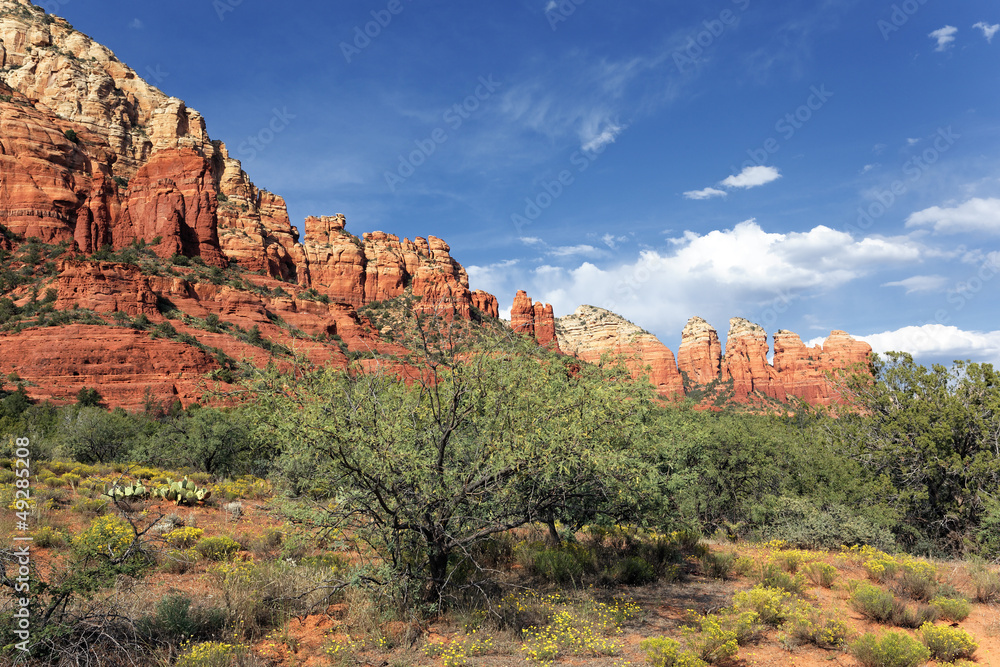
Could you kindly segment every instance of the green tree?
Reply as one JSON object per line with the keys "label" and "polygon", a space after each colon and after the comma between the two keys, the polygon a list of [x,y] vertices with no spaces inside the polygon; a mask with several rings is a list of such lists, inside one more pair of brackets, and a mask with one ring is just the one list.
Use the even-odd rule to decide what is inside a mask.
{"label": "green tree", "polygon": [[324,500],[324,511],[313,519],[320,528],[346,530],[373,550],[397,582],[420,584],[423,602],[440,603],[457,565],[468,562],[474,547],[491,536],[523,525],[559,517],[582,522],[596,517],[637,519],[635,508],[655,496],[654,469],[649,465],[648,426],[654,406],[649,385],[633,383],[622,368],[602,369],[543,351],[518,337],[504,340],[500,334],[482,334],[471,348],[420,326],[405,380],[395,364],[374,372],[311,369],[294,377],[271,372],[254,387],[263,404],[258,413],[282,449],[282,467],[296,487]]}
{"label": "green tree", "polygon": [[910,354],[892,353],[874,361],[874,377],[857,376],[847,385],[858,410],[839,419],[833,428],[841,443],[872,479],[885,479],[889,496],[885,500],[898,506],[903,514],[903,542],[920,549],[935,548],[958,551],[973,543],[975,532],[1000,484],[1000,377],[991,365],[957,361],[950,369],[938,364],[929,369],[915,363]]}

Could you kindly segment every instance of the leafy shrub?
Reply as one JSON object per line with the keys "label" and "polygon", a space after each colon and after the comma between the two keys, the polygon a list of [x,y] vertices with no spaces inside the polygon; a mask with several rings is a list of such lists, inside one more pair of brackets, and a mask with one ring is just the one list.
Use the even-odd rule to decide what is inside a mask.
{"label": "leafy shrub", "polygon": [[763,568],[760,582],[764,587],[782,589],[793,594],[801,594],[805,587],[805,580],[802,574],[791,575],[773,563],[770,563]]}
{"label": "leafy shrub", "polygon": [[961,629],[935,625],[931,623],[926,623],[920,627],[919,632],[921,639],[928,649],[934,659],[944,662],[952,662],[960,658],[971,659],[978,646],[969,634]]}
{"label": "leafy shrub", "polygon": [[712,578],[726,580],[730,579],[738,556],[736,552],[709,552],[701,559],[702,567],[706,575]]}
{"label": "leafy shrub", "polygon": [[155,640],[161,641],[202,639],[211,638],[223,629],[226,619],[225,611],[220,609],[208,609],[192,608],[190,598],[182,594],[171,594],[166,596],[157,603],[155,613],[140,620],[138,624],[141,633]]}
{"label": "leafy shrub", "polygon": [[724,627],[720,617],[713,615],[708,615],[700,618],[700,629],[688,627],[682,629],[683,634],[690,649],[704,661],[711,663],[734,656],[738,651],[737,633]]}
{"label": "leafy shrub", "polygon": [[901,606],[892,593],[876,586],[862,583],[856,589],[850,599],[850,604],[853,609],[869,620],[879,623],[890,623],[900,612]]}
{"label": "leafy shrub", "polygon": [[652,582],[656,580],[656,573],[652,565],[644,559],[637,556],[625,558],[615,565],[613,569],[613,576],[616,582],[623,585],[630,586],[643,585]]}
{"label": "leafy shrub", "polygon": [[941,617],[951,621],[960,622],[965,620],[971,612],[971,603],[967,600],[963,598],[950,598],[941,596],[937,596],[930,600],[930,605],[938,609]]}
{"label": "leafy shrub", "polygon": [[173,546],[183,549],[189,548],[195,545],[202,537],[204,530],[191,527],[184,527],[173,530],[165,535],[167,542]]}
{"label": "leafy shrub", "polygon": [[95,498],[83,498],[74,502],[71,509],[76,512],[83,514],[103,515],[107,511],[108,503],[107,499]]}
{"label": "leafy shrub", "polygon": [[115,559],[121,559],[132,546],[136,536],[132,526],[126,521],[116,516],[103,516],[97,518],[82,532],[73,538],[73,547],[76,552],[84,556],[94,556]]}
{"label": "leafy shrub", "polygon": [[678,641],[664,637],[644,639],[639,646],[646,654],[647,662],[654,667],[707,667],[707,663],[690,651],[682,651]]}
{"label": "leafy shrub", "polygon": [[66,535],[50,526],[41,526],[31,534],[33,538],[35,546],[44,548],[65,546],[66,542]]}
{"label": "leafy shrub", "polygon": [[818,562],[815,562],[805,565],[804,572],[807,578],[815,585],[825,588],[831,588],[838,574],[837,568],[829,564]]}
{"label": "leafy shrub", "polygon": [[904,566],[897,579],[898,588],[905,594],[914,600],[926,601],[932,598],[935,594],[937,590],[937,583],[934,577],[929,575],[924,571],[910,569]]}
{"label": "leafy shrub", "polygon": [[522,558],[527,558],[530,569],[535,573],[551,583],[562,584],[579,581],[589,563],[590,555],[583,546],[567,544],[557,548],[543,548],[538,550],[530,545],[523,546]]}
{"label": "leafy shrub", "polygon": [[870,633],[864,635],[850,645],[850,652],[860,663],[864,667],[918,667],[926,662],[931,656],[930,650],[920,642],[903,632],[889,631],[880,637]]}
{"label": "leafy shrub", "polygon": [[159,565],[161,570],[167,573],[174,574],[183,574],[191,570],[201,557],[197,550],[191,548],[186,549],[177,549],[169,550],[159,558]]}
{"label": "leafy shrub", "polygon": [[892,622],[898,626],[908,628],[918,628],[926,623],[936,621],[940,614],[939,610],[935,607],[923,604],[916,604],[914,605],[901,605],[893,617]]}
{"label": "leafy shrub", "polygon": [[214,561],[223,561],[231,559],[233,555],[240,550],[240,544],[231,538],[226,536],[218,536],[201,539],[194,548],[205,558]]}
{"label": "leafy shrub", "polygon": [[830,649],[845,646],[850,635],[850,628],[844,620],[823,613],[811,605],[803,604],[797,606],[792,610],[784,627],[788,641],[794,644],[810,643],[822,648]]}
{"label": "leafy shrub", "polygon": [[789,592],[782,589],[770,588],[759,585],[747,591],[738,592],[734,597],[733,607],[737,612],[752,611],[757,613],[761,622],[771,626],[777,627],[785,620],[788,614],[787,601],[791,596]]}

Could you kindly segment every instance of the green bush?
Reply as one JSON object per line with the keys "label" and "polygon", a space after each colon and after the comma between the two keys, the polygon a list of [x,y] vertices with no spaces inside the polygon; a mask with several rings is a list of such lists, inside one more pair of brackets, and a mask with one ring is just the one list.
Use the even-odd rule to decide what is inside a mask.
{"label": "green bush", "polygon": [[629,586],[635,586],[647,584],[656,580],[656,573],[652,565],[644,559],[637,556],[625,558],[617,563],[612,570],[613,577],[618,584]]}
{"label": "green bush", "polygon": [[711,663],[734,656],[738,651],[737,633],[733,630],[725,628],[721,619],[714,615],[708,615],[700,618],[700,629],[690,628],[682,628],[689,649],[704,661]]}
{"label": "green bush", "polygon": [[926,601],[930,599],[935,595],[938,585],[932,574],[925,571],[911,569],[903,567],[897,578],[897,584],[899,589],[913,600]]}
{"label": "green bush", "polygon": [[199,643],[189,647],[180,655],[175,663],[175,667],[230,667],[241,664],[242,660],[248,653],[246,647],[216,641]]}
{"label": "green bush", "polygon": [[920,627],[926,623],[936,621],[939,617],[940,613],[938,608],[929,605],[921,604],[913,605],[901,605],[896,614],[894,614],[892,621],[895,625],[902,627],[915,629]]}
{"label": "green bush", "polygon": [[921,639],[930,652],[934,659],[944,662],[952,662],[960,658],[971,659],[976,651],[978,646],[969,634],[961,629],[935,625],[931,623],[926,623],[920,627],[919,632]]}
{"label": "green bush", "polygon": [[532,570],[550,583],[563,584],[579,581],[585,570],[582,547],[577,548],[569,545],[553,549],[543,549],[533,554],[531,565]]}
{"label": "green bush", "polygon": [[733,606],[734,610],[738,612],[752,611],[757,613],[761,622],[771,626],[777,627],[787,618],[789,611],[787,602],[792,595],[784,589],[770,588],[759,585],[749,590],[736,593]]}
{"label": "green bush", "polygon": [[703,570],[706,576],[717,579],[727,580],[731,578],[738,555],[736,552],[709,552],[701,560]]}
{"label": "green bush", "polygon": [[43,526],[31,533],[34,540],[34,545],[42,548],[57,547],[66,545],[66,535],[50,526]]}
{"label": "green bush", "polygon": [[850,604],[853,609],[869,620],[879,623],[890,623],[900,613],[902,606],[892,593],[877,586],[863,583],[856,588],[850,599]]}
{"label": "green bush", "polygon": [[938,609],[941,617],[951,621],[960,622],[965,620],[971,612],[971,603],[967,600],[963,598],[951,598],[940,596],[936,596],[930,601],[930,605]]}
{"label": "green bush", "polygon": [[972,562],[968,569],[969,575],[975,588],[975,598],[977,602],[983,603],[987,603],[1000,600],[1000,574],[992,570],[981,560],[977,560]]}
{"label": "green bush", "polygon": [[763,567],[760,583],[765,587],[782,589],[796,595],[801,594],[805,587],[805,580],[802,574],[792,575],[782,569],[776,563],[770,563]]}
{"label": "green bush", "polygon": [[661,637],[659,638],[649,638],[642,641],[640,647],[646,654],[647,662],[654,667],[707,667],[707,663],[692,652],[681,650],[680,643],[670,638]]}
{"label": "green bush", "polygon": [[815,585],[825,588],[832,588],[838,574],[837,568],[829,564],[818,562],[813,562],[805,566],[804,571],[807,578]]}
{"label": "green bush", "polygon": [[226,614],[223,609],[210,609],[192,608],[190,598],[182,594],[169,594],[157,603],[155,613],[140,620],[137,625],[140,633],[157,642],[208,639],[216,636],[225,626]]}
{"label": "green bush", "polygon": [[223,561],[231,559],[233,555],[240,550],[240,544],[231,538],[226,536],[215,536],[201,539],[195,546],[196,550],[206,559],[214,561]]}
{"label": "green bush", "polygon": [[850,645],[850,651],[863,667],[918,667],[930,659],[931,653],[929,649],[920,642],[903,632],[889,631],[880,637],[870,633],[864,635]]}

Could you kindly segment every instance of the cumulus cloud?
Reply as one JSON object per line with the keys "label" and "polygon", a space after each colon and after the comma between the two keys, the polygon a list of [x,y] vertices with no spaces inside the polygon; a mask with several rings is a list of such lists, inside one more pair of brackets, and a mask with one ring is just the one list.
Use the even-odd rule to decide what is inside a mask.
{"label": "cumulus cloud", "polygon": [[[689,232],[670,241],[670,246],[659,250],[643,250],[629,262],[599,266],[593,260],[560,266],[547,265],[533,269],[522,265],[502,269],[470,267],[469,274],[475,286],[499,295],[513,295],[517,289],[527,289],[532,298],[553,304],[558,316],[570,314],[582,303],[607,308],[668,339],[678,335],[687,319],[697,313],[724,329],[729,318],[738,314],[768,327],[781,326],[776,313],[785,311],[790,302],[839,287],[887,267],[919,264],[926,252],[922,245],[909,238],[866,238],[858,241],[848,233],[821,226],[803,232],[768,233],[753,219],[729,229],[700,234]],[[779,301],[783,306],[779,310],[769,307]]]}
{"label": "cumulus cloud", "polygon": [[992,39],[997,32],[1000,31],[1000,24],[996,24],[990,25],[984,22],[979,22],[973,25],[973,28],[981,30],[987,41],[991,43]]}
{"label": "cumulus cloud", "polygon": [[911,277],[900,281],[889,282],[882,285],[885,287],[900,287],[906,289],[907,294],[915,293],[934,292],[943,290],[948,281],[944,276],[934,275],[924,276],[920,275]]}
{"label": "cumulus cloud", "polygon": [[908,352],[918,359],[925,357],[936,359],[958,360],[971,359],[996,363],[1000,358],[1000,331],[986,332],[966,331],[954,326],[948,326],[940,324],[929,324],[921,326],[911,326],[896,330],[859,337],[872,345],[874,352],[883,353],[893,351]]}
{"label": "cumulus cloud", "polygon": [[727,192],[712,187],[708,187],[701,190],[688,191],[682,194],[684,197],[691,200],[704,200],[719,197],[724,197],[729,196]]}
{"label": "cumulus cloud", "polygon": [[996,234],[1000,233],[1000,198],[973,198],[963,204],[950,208],[936,206],[914,213],[907,218],[906,227],[931,227],[937,232],[945,234],[968,232],[984,232]]}
{"label": "cumulus cloud", "polygon": [[780,172],[776,167],[760,166],[752,166],[745,168],[739,175],[732,175],[721,182],[721,185],[731,188],[738,188],[747,189],[762,186],[782,178]]}
{"label": "cumulus cloud", "polygon": [[955,26],[946,25],[946,26],[930,33],[928,36],[937,41],[936,51],[942,52],[948,49],[955,41],[958,30]]}

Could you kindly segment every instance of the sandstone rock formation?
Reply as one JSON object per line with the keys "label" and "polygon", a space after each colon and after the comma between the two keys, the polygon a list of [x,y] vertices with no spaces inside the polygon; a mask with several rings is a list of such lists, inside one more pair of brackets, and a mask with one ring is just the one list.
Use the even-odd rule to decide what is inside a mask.
{"label": "sandstone rock formation", "polygon": [[515,297],[511,312],[511,327],[515,332],[524,334],[535,339],[540,346],[551,348],[556,351],[560,351],[560,344],[556,334],[556,322],[551,304],[533,303],[524,290],[519,290]]}
{"label": "sandstone rock formation", "polygon": [[725,355],[722,361],[722,381],[732,380],[736,400],[745,401],[750,394],[756,393],[780,401],[785,401],[786,394],[775,368],[768,362],[769,347],[766,333],[763,328],[742,318],[733,318],[730,322]]}
{"label": "sandstone rock formation", "polygon": [[814,405],[828,406],[837,402],[835,387],[830,376],[836,372],[857,367],[866,368],[872,348],[868,344],[854,339],[842,331],[833,331],[823,346],[807,348],[798,335],[783,330],[776,333],[774,339],[774,367],[779,375],[787,393]]}
{"label": "sandstone rock formation", "polygon": [[707,385],[721,377],[721,366],[722,348],[717,332],[703,319],[699,317],[694,317],[689,320],[682,333],[682,339],[678,353],[678,365],[680,371],[692,385]]}
{"label": "sandstone rock formation", "polygon": [[596,363],[605,355],[622,356],[635,377],[646,376],[661,395],[667,398],[675,398],[684,396],[684,387],[673,353],[653,335],[621,317],[604,309],[586,305],[578,308],[574,314],[559,318],[556,323],[559,345],[564,352],[584,361]]}

